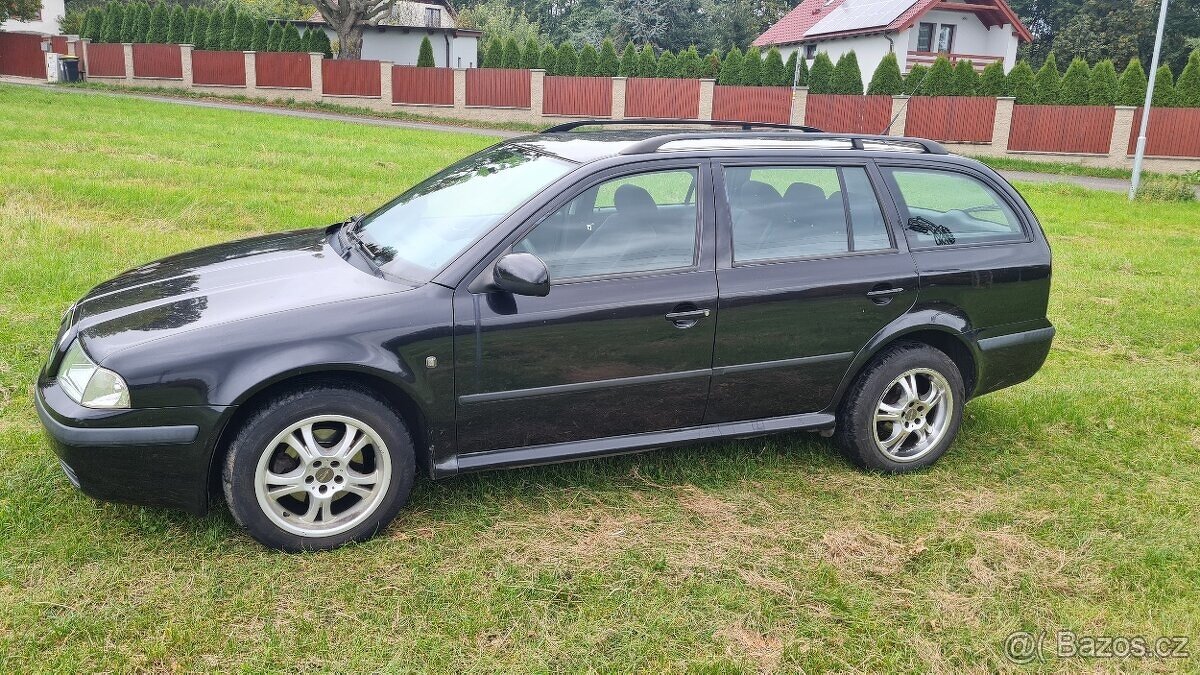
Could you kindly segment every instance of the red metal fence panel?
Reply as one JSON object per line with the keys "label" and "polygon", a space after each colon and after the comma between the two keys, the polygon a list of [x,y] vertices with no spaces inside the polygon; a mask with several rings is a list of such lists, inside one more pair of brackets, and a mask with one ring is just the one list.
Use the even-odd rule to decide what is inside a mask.
{"label": "red metal fence panel", "polygon": [[612,77],[547,76],[544,81],[543,98],[544,113],[550,115],[597,117],[609,117],[612,112]]}
{"label": "red metal fence panel", "polygon": [[[1200,108],[1152,108],[1147,135],[1146,154],[1152,156],[1189,157],[1200,157]],[[1128,153],[1134,154],[1141,122],[1142,108],[1138,108],[1135,114],[1128,145]]]}
{"label": "red metal fence panel", "polygon": [[1099,106],[1029,105],[1016,105],[1013,112],[1009,142],[1009,150],[1027,151],[1107,154],[1114,122],[1115,108]]}
{"label": "red metal fence panel", "polygon": [[105,44],[89,43],[86,48],[86,66],[88,75],[94,77],[122,77],[126,76],[125,69],[124,52],[122,44]]}
{"label": "red metal fence panel", "polygon": [[453,69],[443,68],[404,66],[392,66],[392,103],[428,105],[453,105],[454,93]]}
{"label": "red metal fence panel", "polygon": [[909,99],[906,112],[906,135],[941,141],[986,143],[991,141],[996,108],[996,97],[926,97],[922,96]]}
{"label": "red metal fence panel", "polygon": [[324,59],[322,63],[323,93],[327,95],[340,96],[381,97],[381,68],[377,60],[340,60]]}
{"label": "red metal fence panel", "polygon": [[245,72],[245,55],[239,51],[194,51],[192,55],[193,77],[193,82],[198,85],[245,86],[246,81]]}
{"label": "red metal fence panel", "polygon": [[529,70],[517,69],[475,69],[466,70],[466,104],[470,106],[525,108],[531,108],[531,74]]}
{"label": "red metal fence panel", "polygon": [[641,118],[696,119],[699,114],[699,102],[700,84],[698,80],[639,78],[629,78],[626,82],[625,117]]}
{"label": "red metal fence panel", "polygon": [[256,87],[311,89],[311,56],[307,53],[277,52],[258,52],[255,56]]}
{"label": "red metal fence panel", "polygon": [[53,36],[50,38],[51,42],[51,48],[53,52],[62,55],[68,55],[68,40],[66,36]]}
{"label": "red metal fence panel", "polygon": [[787,124],[790,118],[792,95],[792,91],[790,87],[744,86],[715,85],[712,114],[713,119],[731,121],[748,121]]}
{"label": "red metal fence panel", "polygon": [[39,35],[0,32],[0,74],[43,79],[47,76],[44,53],[41,47],[43,38]]}
{"label": "red metal fence panel", "polygon": [[845,133],[879,134],[883,132],[890,122],[892,97],[884,95],[847,95],[817,94],[808,96],[804,124],[830,132]]}
{"label": "red metal fence panel", "polygon": [[182,65],[179,45],[171,44],[132,44],[134,77],[182,79]]}

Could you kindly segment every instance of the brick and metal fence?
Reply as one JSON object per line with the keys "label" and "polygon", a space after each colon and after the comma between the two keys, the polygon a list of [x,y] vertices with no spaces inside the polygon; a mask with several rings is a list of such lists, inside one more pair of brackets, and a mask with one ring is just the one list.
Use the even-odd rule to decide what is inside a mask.
{"label": "brick and metal fence", "polygon": [[[710,80],[547,76],[542,70],[418,68],[377,61],[334,61],[317,54],[198,51],[189,45],[149,44],[90,44],[84,40],[0,32],[0,75],[45,79],[43,41],[56,52],[79,56],[88,79],[122,85],[180,88],[269,99],[324,100],[381,111],[398,110],[471,120],[547,124],[572,117],[625,118],[680,118],[803,124],[833,132],[903,134],[943,141],[952,151],[975,155],[1005,155],[1059,161],[1066,159],[1096,166],[1128,166],[1142,112],[1135,107],[1019,105],[1011,98],[810,95],[805,88],[721,86]],[[1148,168],[1161,171],[1200,169],[1200,108],[1154,109],[1147,144]]]}

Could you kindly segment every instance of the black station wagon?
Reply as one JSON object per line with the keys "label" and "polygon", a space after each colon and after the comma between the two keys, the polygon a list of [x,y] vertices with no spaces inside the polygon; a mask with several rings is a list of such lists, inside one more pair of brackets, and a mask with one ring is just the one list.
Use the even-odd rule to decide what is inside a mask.
{"label": "black station wagon", "polygon": [[897,473],[929,466],[952,444],[967,399],[1025,381],[1043,364],[1055,332],[1046,314],[1052,255],[1035,216],[1017,192],[989,168],[923,139],[842,135],[783,128],[627,128],[581,131],[608,121],[580,121],[498,144],[452,165],[371,213],[326,228],[269,235],[189,252],[145,265],[97,286],[68,310],[36,390],[37,409],[71,482],[95,498],[179,507],[200,515],[221,490],[234,516],[260,543],[286,550],[329,548],[373,535],[405,505],[418,468],[434,478],[487,469],[570,460],[707,440],[805,429],[832,436],[851,459],[866,469]]}

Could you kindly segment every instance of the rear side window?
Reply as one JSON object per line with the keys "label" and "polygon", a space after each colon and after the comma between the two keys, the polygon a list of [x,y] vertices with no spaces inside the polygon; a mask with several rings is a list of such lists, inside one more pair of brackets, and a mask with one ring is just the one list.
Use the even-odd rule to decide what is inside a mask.
{"label": "rear side window", "polygon": [[806,167],[768,166],[764,167],[727,167],[725,171],[727,196],[731,211],[734,261],[743,263],[836,255],[859,251],[890,249],[892,245],[879,203],[864,169],[860,167]]}
{"label": "rear side window", "polygon": [[905,234],[912,248],[925,248],[1025,240],[1026,236],[1021,224],[1015,213],[993,189],[976,178],[960,173],[926,169],[888,168],[883,171],[889,176],[897,189],[905,219]]}

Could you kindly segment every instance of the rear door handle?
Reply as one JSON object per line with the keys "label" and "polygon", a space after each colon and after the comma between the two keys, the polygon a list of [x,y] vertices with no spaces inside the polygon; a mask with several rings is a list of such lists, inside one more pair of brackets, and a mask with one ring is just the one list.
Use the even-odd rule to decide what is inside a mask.
{"label": "rear door handle", "polygon": [[867,297],[873,298],[890,296],[899,294],[903,292],[905,288],[889,288],[885,289],[879,289],[870,291],[866,293]]}

